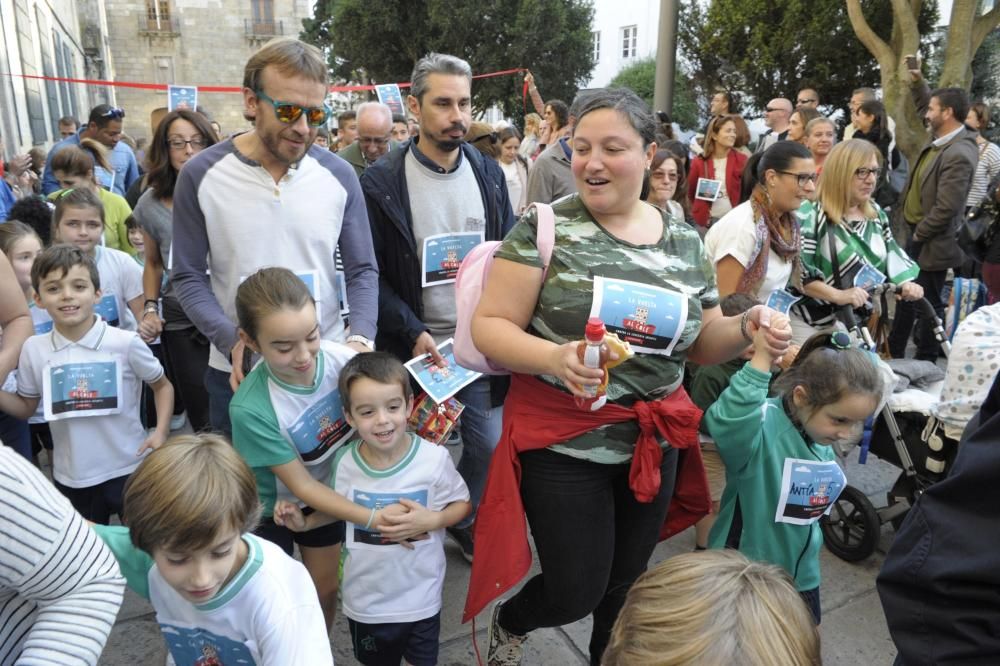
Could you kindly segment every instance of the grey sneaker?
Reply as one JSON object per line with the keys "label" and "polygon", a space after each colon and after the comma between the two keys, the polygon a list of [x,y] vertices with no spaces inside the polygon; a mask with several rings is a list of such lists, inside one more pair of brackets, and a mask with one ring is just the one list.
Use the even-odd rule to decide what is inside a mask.
{"label": "grey sneaker", "polygon": [[520,666],[523,658],[523,644],[528,636],[514,634],[502,628],[499,623],[499,614],[502,602],[498,602],[494,605],[488,630],[487,666]]}

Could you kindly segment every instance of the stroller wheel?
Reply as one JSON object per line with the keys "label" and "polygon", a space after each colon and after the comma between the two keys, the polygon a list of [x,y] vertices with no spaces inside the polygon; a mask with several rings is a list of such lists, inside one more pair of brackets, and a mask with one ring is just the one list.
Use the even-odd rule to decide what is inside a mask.
{"label": "stroller wheel", "polygon": [[876,549],[880,532],[880,521],[874,506],[862,492],[853,486],[847,485],[833,506],[829,515],[823,516],[820,521],[820,526],[824,536],[824,542],[828,550],[841,559],[850,562],[860,561],[870,556]]}

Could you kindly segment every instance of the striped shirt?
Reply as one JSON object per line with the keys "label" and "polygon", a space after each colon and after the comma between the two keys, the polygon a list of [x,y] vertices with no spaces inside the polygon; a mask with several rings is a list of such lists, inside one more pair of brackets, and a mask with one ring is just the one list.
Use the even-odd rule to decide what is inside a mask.
{"label": "striped shirt", "polygon": [[72,666],[97,663],[113,625],[122,599],[124,584],[114,557],[65,498],[29,463],[10,448],[0,445],[0,664]]}
{"label": "striped shirt", "polygon": [[987,186],[1000,171],[1000,147],[989,141],[978,146],[979,160],[971,185],[966,205],[971,207],[980,204],[987,194]]}

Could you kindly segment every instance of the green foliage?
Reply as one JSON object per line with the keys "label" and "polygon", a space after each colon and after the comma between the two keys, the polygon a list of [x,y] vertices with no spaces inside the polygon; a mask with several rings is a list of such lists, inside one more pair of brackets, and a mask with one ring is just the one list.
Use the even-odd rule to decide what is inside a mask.
{"label": "green foliage", "polygon": [[[653,108],[656,67],[654,58],[641,59],[621,69],[608,85],[614,87],[623,87],[631,89]],[[700,125],[697,105],[692,93],[690,79],[678,67],[675,74],[673,108],[670,113],[672,119],[683,129],[694,129]]]}
{"label": "green foliage", "polygon": [[[592,4],[587,0],[384,0],[317,0],[314,19],[305,19],[301,38],[326,50],[334,79],[342,81],[408,82],[416,60],[432,51],[452,54],[468,60],[475,74],[520,67],[529,68],[544,99],[559,98],[569,103],[579,87],[587,81],[593,68],[591,45]],[[522,76],[510,75],[473,81],[473,105],[479,111],[497,103],[508,117],[522,117]]]}
{"label": "green foliage", "polygon": [[[707,8],[698,0],[684,0],[681,11],[679,43],[682,54],[697,74],[693,81],[705,104],[715,88],[723,88],[740,93],[746,103],[760,110],[774,97],[793,98],[801,87],[816,87],[827,113],[838,107],[844,108],[854,88],[865,86],[877,87],[880,83],[879,68],[874,58],[855,36],[843,0],[713,0]],[[864,5],[865,14],[872,28],[888,41],[893,22],[891,4],[884,0],[868,0]],[[926,0],[918,21],[921,33],[926,34],[936,22],[938,14],[936,0]]]}

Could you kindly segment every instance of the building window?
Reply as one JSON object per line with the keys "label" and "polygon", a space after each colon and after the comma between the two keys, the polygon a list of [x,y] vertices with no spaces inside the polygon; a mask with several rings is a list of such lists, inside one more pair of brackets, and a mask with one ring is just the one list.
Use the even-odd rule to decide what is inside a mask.
{"label": "building window", "polygon": [[279,34],[275,26],[273,0],[251,0],[252,8],[252,22],[253,34],[260,35],[272,35]]}
{"label": "building window", "polygon": [[622,59],[628,59],[636,57],[637,53],[637,26],[627,26],[622,28]]}
{"label": "building window", "polygon": [[593,59],[594,63],[598,63],[600,60],[601,35],[600,31],[592,31]]}
{"label": "building window", "polygon": [[171,9],[169,4],[169,0],[146,0],[146,26],[149,31],[169,31],[171,24]]}

